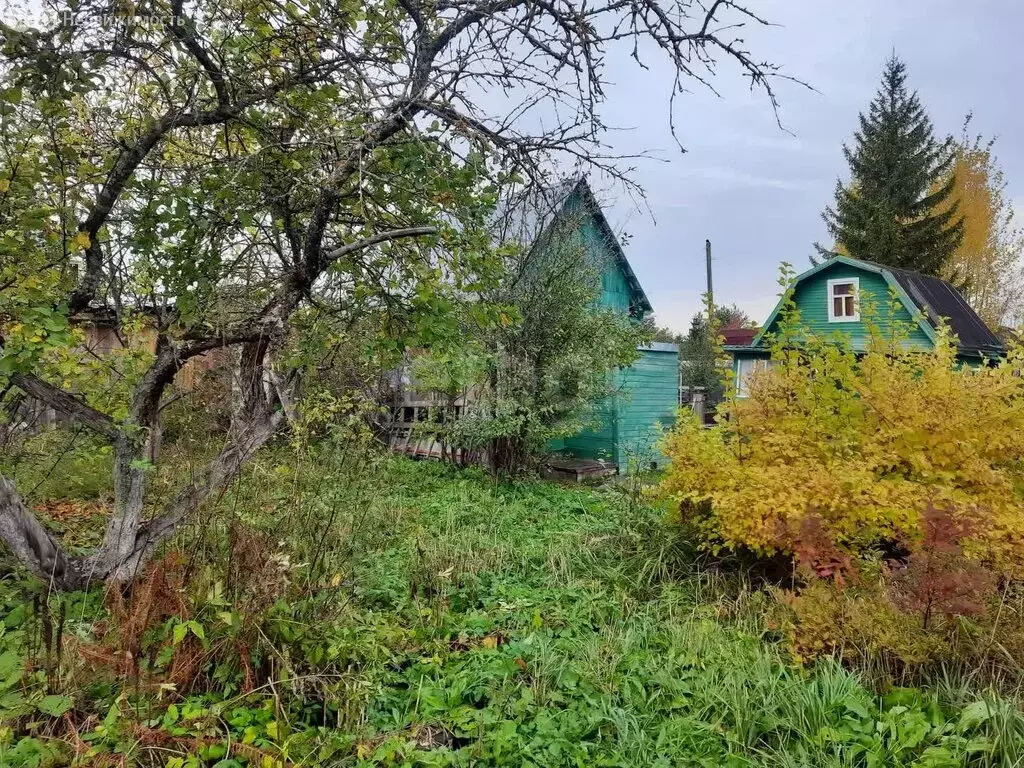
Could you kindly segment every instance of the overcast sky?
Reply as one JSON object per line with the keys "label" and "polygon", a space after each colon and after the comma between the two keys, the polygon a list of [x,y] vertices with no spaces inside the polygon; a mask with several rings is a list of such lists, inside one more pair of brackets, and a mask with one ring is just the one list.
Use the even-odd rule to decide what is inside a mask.
{"label": "overcast sky", "polygon": [[758,60],[769,59],[784,66],[786,72],[809,82],[817,92],[779,82],[780,116],[786,131],[779,130],[767,98],[750,90],[733,69],[724,67],[715,81],[722,98],[698,88],[682,98],[677,110],[678,133],[688,152],[680,155],[668,131],[667,102],[671,76],[665,63],[649,56],[650,72],[640,74],[628,61],[609,58],[612,86],[603,113],[608,123],[626,129],[608,138],[618,152],[654,151],[667,162],[638,161],[635,178],[646,190],[650,212],[641,211],[623,195],[610,200],[606,213],[616,230],[628,233],[626,254],[652,302],[659,323],[685,332],[704,292],[704,239],[712,239],[715,298],[719,303],[736,303],[760,323],[777,300],[778,263],[788,261],[803,272],[814,241],[829,241],[819,214],[832,197],[837,177],[847,175],[841,147],[853,137],[859,111],[865,110],[878,86],[884,62],[894,49],[907,64],[910,86],[917,90],[939,133],[959,135],[965,114],[973,111],[972,131],[999,138],[995,148],[1020,215],[1024,219],[1024,109],[1019,81],[1024,70],[1024,4],[1011,0],[787,0],[751,0],[750,7],[779,26],[745,31],[748,47]]}

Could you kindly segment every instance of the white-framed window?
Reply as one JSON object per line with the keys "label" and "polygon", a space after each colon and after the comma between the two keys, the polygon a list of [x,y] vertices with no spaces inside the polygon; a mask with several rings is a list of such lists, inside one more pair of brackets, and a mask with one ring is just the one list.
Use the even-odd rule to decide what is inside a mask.
{"label": "white-framed window", "polygon": [[859,303],[859,278],[843,278],[827,280],[828,322],[851,322],[860,320]]}
{"label": "white-framed window", "polygon": [[750,377],[753,373],[771,368],[772,364],[771,360],[762,358],[741,358],[737,359],[736,376],[736,396],[743,399],[749,395],[749,381]]}

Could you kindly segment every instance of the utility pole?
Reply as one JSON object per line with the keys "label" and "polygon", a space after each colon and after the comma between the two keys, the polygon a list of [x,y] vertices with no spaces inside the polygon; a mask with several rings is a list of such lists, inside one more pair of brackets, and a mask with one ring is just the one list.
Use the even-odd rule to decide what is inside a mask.
{"label": "utility pole", "polygon": [[705,242],[706,262],[706,287],[708,311],[708,316],[709,328],[713,324],[714,304],[713,295],[712,272],[711,241],[707,238]]}

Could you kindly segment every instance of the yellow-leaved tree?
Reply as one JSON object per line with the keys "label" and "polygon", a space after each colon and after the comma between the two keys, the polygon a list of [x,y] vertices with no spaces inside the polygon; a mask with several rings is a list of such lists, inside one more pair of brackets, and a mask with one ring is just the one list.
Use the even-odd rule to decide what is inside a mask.
{"label": "yellow-leaved tree", "polygon": [[842,558],[901,547],[914,550],[928,509],[944,509],[970,533],[964,544],[964,555],[1014,577],[1024,575],[1024,378],[1024,351],[1014,348],[1002,362],[973,367],[957,361],[955,339],[941,328],[933,351],[916,351],[908,344],[909,326],[887,324],[884,333],[871,317],[878,317],[878,303],[862,295],[862,313],[869,330],[866,350],[854,351],[842,337],[817,338],[803,330],[790,293],[778,331],[770,340],[773,366],[752,376],[748,398],[731,397],[719,408],[718,425],[708,430],[686,417],[665,437],[661,448],[672,461],[660,488],[699,529],[709,550],[748,550],[759,555],[796,552],[809,543]]}
{"label": "yellow-leaved tree", "polygon": [[982,136],[968,136],[969,116],[956,149],[956,157],[950,172],[954,175],[954,189],[948,204],[957,204],[959,212],[964,218],[964,234],[961,243],[945,267],[943,277],[961,286],[966,299],[992,329],[997,329],[1002,325],[1018,326],[1024,319],[1018,308],[1020,291],[1024,288],[1024,270],[1021,265],[1024,252],[1024,232],[1015,225],[1013,207],[1006,193],[1006,180],[993,152],[994,140],[983,141]]}

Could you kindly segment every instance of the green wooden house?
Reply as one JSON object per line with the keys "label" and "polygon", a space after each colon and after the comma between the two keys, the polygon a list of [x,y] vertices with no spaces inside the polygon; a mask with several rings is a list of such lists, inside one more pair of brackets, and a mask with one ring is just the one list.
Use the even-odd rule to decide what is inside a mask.
{"label": "green wooden house", "polygon": [[[926,350],[933,346],[940,323],[945,322],[958,339],[958,358],[966,364],[978,365],[1005,355],[1005,347],[969,305],[957,289],[939,278],[838,255],[799,275],[793,286],[793,299],[799,311],[801,326],[816,337],[826,337],[838,332],[848,337],[854,350],[866,350],[868,330],[861,316],[862,298],[872,297],[875,309],[871,319],[883,332],[897,322],[910,325],[911,331],[905,343],[908,347]],[[732,354],[737,395],[745,396],[745,379],[753,370],[769,364],[770,355],[765,336],[777,330],[784,299],[780,301],[750,345],[725,347]]]}
{"label": "green wooden house", "polygon": [[[566,456],[607,461],[624,471],[632,455],[657,463],[662,458],[653,450],[659,436],[659,425],[671,426],[678,406],[678,345],[658,342],[639,349],[640,357],[633,365],[614,372],[613,394],[594,405],[597,427],[553,444],[552,451]],[[631,315],[639,321],[652,311],[651,305],[632,269],[619,242],[585,179],[578,179],[565,186],[552,207],[551,218],[543,228],[551,227],[559,219],[572,222],[588,255],[601,269],[602,292],[599,304]]]}
{"label": "green wooden house", "polygon": [[[590,476],[627,468],[631,455],[658,463],[662,458],[652,451],[660,436],[659,425],[671,426],[678,403],[678,345],[661,343],[642,347],[634,365],[614,371],[612,394],[592,404],[594,428],[551,444],[552,461],[574,466],[559,476]],[[586,180],[580,177],[553,189],[530,190],[525,198],[504,200],[494,223],[494,235],[499,242],[517,242],[534,254],[541,254],[550,242],[561,248],[566,242],[581,249],[600,271],[601,291],[597,304],[631,316],[639,322],[653,310],[604,214]],[[395,451],[418,457],[442,457],[442,446],[432,434],[418,435],[416,428],[429,412],[443,402],[438,394],[418,389],[406,365],[393,371],[388,403],[395,417],[390,429],[389,443]],[[445,407],[454,407],[454,418],[472,406],[476,394],[470,389],[454,399],[444,398]]]}

